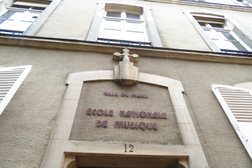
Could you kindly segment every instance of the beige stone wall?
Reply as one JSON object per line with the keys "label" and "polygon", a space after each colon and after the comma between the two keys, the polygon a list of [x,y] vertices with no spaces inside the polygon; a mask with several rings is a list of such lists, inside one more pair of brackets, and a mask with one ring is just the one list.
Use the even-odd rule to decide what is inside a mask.
{"label": "beige stone wall", "polygon": [[[112,55],[108,55],[96,53],[65,51],[15,47],[1,46],[0,61],[1,66],[12,66],[29,64],[34,66],[32,70],[16,94],[0,117],[0,167],[24,168],[31,167],[39,167],[49,141],[50,135],[66,89],[65,80],[68,74],[73,72],[97,70],[112,70],[116,63],[112,61]],[[141,72],[149,73],[175,79],[181,81],[185,90],[184,96],[196,129],[208,161],[210,167],[247,168],[252,166],[251,160],[245,150],[243,146],[213,94],[210,87],[213,83],[222,84],[234,84],[244,82],[251,81],[252,66],[247,65],[185,61],[179,60],[141,57],[138,66]]]}
{"label": "beige stone wall", "polygon": [[94,1],[86,0],[85,1],[81,0],[63,0],[49,18],[47,20],[41,28],[36,34],[36,36],[50,37],[61,38],[76,39],[83,40],[85,39],[93,18],[96,9],[97,3],[95,0]]}
{"label": "beige stone wall", "polygon": [[[185,15],[183,11],[205,11],[227,15],[237,21],[237,22],[251,33],[252,26],[251,21],[252,13],[232,10],[219,9],[215,9],[211,8],[190,6],[175,4],[170,4],[153,2],[135,1],[111,1],[114,2],[118,2],[136,4],[145,6],[149,6],[152,10],[153,17],[162,42],[165,48],[172,48],[193,50],[197,50],[210,51],[208,46]],[[47,20],[36,35],[36,36],[40,36],[62,38],[85,40],[94,15],[96,11],[97,2],[101,2],[101,1],[64,0],[60,4],[53,14]]]}
{"label": "beige stone wall", "polygon": [[[0,167],[22,168],[33,167],[40,167],[45,152],[67,87],[65,83],[66,78],[69,73],[84,71],[103,70],[112,70],[117,63],[112,61],[112,55],[97,53],[102,48],[96,48],[91,52],[31,48],[18,46],[0,45],[0,66],[33,65],[32,70],[5,110],[0,117]],[[154,57],[145,57],[140,54],[140,61],[137,65],[140,72],[158,75],[181,81],[185,90],[184,97],[205,154],[210,167],[243,168],[252,167],[251,160],[212,92],[211,87],[212,83],[233,85],[239,83],[252,81],[251,75],[252,69],[251,65],[246,65],[226,63],[216,63],[180,60]],[[217,13],[226,14],[235,20],[242,26],[251,32],[252,28],[252,13],[236,11],[171,4],[157,3],[142,1],[129,1],[151,7],[156,26],[165,48],[169,48],[210,51],[207,45],[183,12],[188,10],[197,11],[206,11]],[[89,30],[96,7],[98,1],[89,0],[63,0],[39,30],[35,36],[84,40]],[[99,141],[122,141],[142,143],[155,143],[163,145],[170,144],[182,144],[173,115],[174,109],[170,107],[171,103],[167,93],[163,95],[164,88],[156,88],[152,86],[139,84],[138,87],[149,93],[154,92],[160,96],[155,95],[155,102],[161,102],[161,110],[172,112],[167,123],[160,123],[170,134],[166,136],[164,132],[151,134],[152,138],[148,139],[148,135],[138,134],[134,140],[134,132],[125,137],[123,132],[119,132],[120,136],[115,138],[115,132],[104,134],[98,132],[90,133],[88,137],[82,136],[83,132],[77,128],[83,126],[80,120],[71,136],[72,140]],[[91,104],[98,107],[99,103],[93,103],[97,98],[96,92],[101,93],[104,86],[117,90],[122,89],[129,90],[107,82],[94,85],[89,84],[85,86],[93,91],[84,93],[82,101],[85,107]],[[132,107],[151,108],[156,109],[160,105],[150,106],[151,100],[139,104],[131,99]],[[104,106],[108,103],[117,109],[117,105],[124,105],[121,98],[116,101],[102,102]],[[150,52],[149,56],[158,52]],[[167,103],[164,103],[163,99],[167,99]],[[108,51],[113,50],[107,46]],[[38,42],[36,47],[40,47]],[[85,98],[90,100],[85,102]],[[22,44],[19,40],[17,43]],[[213,58],[218,61],[217,57]],[[46,45],[54,45],[50,43]]]}

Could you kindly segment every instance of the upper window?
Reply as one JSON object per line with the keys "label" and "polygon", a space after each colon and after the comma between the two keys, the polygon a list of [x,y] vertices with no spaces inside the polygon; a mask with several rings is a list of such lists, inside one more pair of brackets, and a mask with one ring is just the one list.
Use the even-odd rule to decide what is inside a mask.
{"label": "upper window", "polygon": [[140,14],[132,13],[125,11],[106,11],[106,13],[102,21],[102,22],[98,38],[98,41],[102,41],[109,42],[122,40],[123,41],[130,41],[138,43],[142,43],[146,45],[150,45],[147,35],[146,27],[144,17]]}
{"label": "upper window", "polygon": [[4,14],[0,17],[0,33],[3,34],[7,34],[20,35],[24,33],[39,16],[41,13],[41,11],[27,10],[20,10],[15,8],[11,8]]}
{"label": "upper window", "polygon": [[106,3],[108,4],[99,4],[97,10],[96,15],[93,20],[87,39],[88,40],[116,44],[136,45],[143,46],[157,46],[161,47],[162,45],[151,15],[149,9],[144,9],[143,7],[120,4]]}
{"label": "upper window", "polygon": [[204,39],[213,51],[222,52],[248,52],[252,51],[252,40],[247,36],[251,36],[249,34],[245,35],[240,26],[238,29],[238,25],[236,25],[228,19],[222,15],[213,14],[205,13],[193,12],[191,13],[190,13],[194,22],[193,22],[195,26]]}
{"label": "upper window", "polygon": [[3,34],[21,35],[26,33],[26,32],[37,19],[41,14],[42,12],[50,2],[46,1],[44,3],[40,3],[21,1],[15,1],[12,5],[11,7],[7,8],[7,10],[0,17],[0,33]]}

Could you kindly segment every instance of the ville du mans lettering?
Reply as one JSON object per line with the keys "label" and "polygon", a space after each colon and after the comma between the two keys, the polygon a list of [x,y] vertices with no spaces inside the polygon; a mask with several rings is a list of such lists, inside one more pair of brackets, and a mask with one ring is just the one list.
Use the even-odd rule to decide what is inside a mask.
{"label": "ville du mans lettering", "polygon": [[113,91],[105,91],[104,94],[105,96],[116,97],[128,97],[144,99],[148,99],[148,96],[146,94],[138,93],[131,93],[121,92],[121,93]]}

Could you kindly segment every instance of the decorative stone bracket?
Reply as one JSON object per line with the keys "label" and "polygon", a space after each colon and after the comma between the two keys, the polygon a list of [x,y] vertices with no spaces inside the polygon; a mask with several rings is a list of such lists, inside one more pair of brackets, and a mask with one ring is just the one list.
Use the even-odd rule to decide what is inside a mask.
{"label": "decorative stone bracket", "polygon": [[139,72],[138,68],[134,66],[134,63],[137,63],[139,60],[139,56],[136,54],[130,54],[128,49],[123,49],[123,53],[122,54],[118,52],[114,53],[113,60],[116,61],[120,61],[119,64],[114,67],[114,71],[115,81],[121,84],[126,85],[132,85],[138,83],[139,77]]}

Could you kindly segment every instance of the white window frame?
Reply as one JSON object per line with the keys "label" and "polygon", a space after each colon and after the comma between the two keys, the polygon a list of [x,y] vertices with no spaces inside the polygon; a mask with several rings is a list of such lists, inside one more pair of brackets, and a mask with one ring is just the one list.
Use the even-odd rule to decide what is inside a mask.
{"label": "white window frame", "polygon": [[[23,18],[23,20],[13,20],[12,17],[16,14],[21,14],[25,15],[26,12],[38,17],[41,15],[42,11],[40,10],[33,10],[22,8],[14,8],[10,7],[10,9],[9,7],[6,13],[5,13],[0,16],[0,32],[7,32],[3,34],[6,34],[21,35],[25,33],[31,26],[35,21],[36,19],[27,21],[27,18]],[[26,28],[22,29],[18,28],[18,26],[17,25],[9,28],[1,28],[2,24],[5,24],[7,22],[12,22],[12,24],[17,24],[22,22],[25,23],[29,24]]]}
{"label": "white window frame", "polygon": [[116,2],[116,3],[99,3],[98,2],[97,7],[93,20],[86,38],[87,41],[98,41],[99,36],[99,32],[102,25],[102,21],[106,12],[107,11],[106,6],[108,4],[108,6],[113,6],[113,5],[120,9],[120,6],[122,6],[122,8],[126,6],[129,10],[134,11],[138,13],[142,13],[143,14],[142,19],[145,20],[146,28],[146,34],[147,38],[151,44],[151,46],[157,47],[161,47],[163,46],[161,41],[157,30],[155,25],[154,20],[151,13],[151,9],[147,7],[143,7],[138,5],[131,4],[127,4],[119,3]]}
{"label": "white window frame", "polygon": [[[141,18],[137,19],[129,19],[126,17],[126,13],[129,11],[123,10],[121,11],[104,11],[104,15],[103,17],[101,26],[100,31],[98,36],[98,40],[103,37],[101,36],[106,33],[104,33],[106,29],[105,25],[107,21],[114,21],[119,23],[120,25],[120,29],[114,29],[114,31],[116,31],[120,32],[118,36],[116,36],[116,38],[110,37],[107,39],[121,40],[132,41],[136,42],[140,42],[149,43],[148,36],[147,37],[146,23],[144,18],[142,14],[135,14],[137,15]],[[137,26],[143,30],[139,31],[131,31],[129,32],[137,33],[141,33],[143,36],[143,40],[134,40],[128,39],[128,35],[129,36],[127,32],[128,32],[127,27],[128,22],[135,23],[136,23]],[[107,16],[107,12],[117,12],[121,14],[121,17],[119,18],[115,17],[111,17]],[[113,28],[109,29],[113,31]],[[106,38],[106,35],[105,36]]]}
{"label": "white window frame", "polygon": [[[211,16],[211,15],[221,16],[225,19],[224,28],[219,28],[222,29],[224,31],[229,31],[232,36],[235,37],[236,41],[237,41],[249,52],[251,52],[252,50],[252,34],[249,32],[235,21],[228,16],[223,16],[222,14],[210,13],[206,11],[184,11],[184,13],[188,18],[193,25],[199,33],[203,39],[210,48],[212,51],[219,52],[223,52],[220,47],[215,44],[213,40],[207,35],[204,29],[193,16],[193,13],[202,14]],[[229,50],[235,52],[236,50]],[[237,52],[241,51],[239,50],[237,50]]]}
{"label": "white window frame", "polygon": [[[24,32],[17,34],[20,35],[33,35],[39,30],[42,25],[51,14],[56,8],[62,0],[53,0],[44,10],[40,10],[41,12],[41,13],[37,19],[33,22],[32,23]],[[36,6],[36,3],[40,3],[36,1],[32,2],[32,1],[28,3],[22,2],[22,0],[19,1],[17,1],[12,4],[14,6],[22,6],[26,7],[24,8],[20,7],[14,7],[4,8],[1,13],[1,10],[0,13],[0,17],[4,15],[9,10],[15,11],[19,11],[32,10],[33,7],[45,7],[45,5],[37,4]],[[8,34],[12,34],[12,30],[7,30],[5,31],[10,33]],[[30,5],[31,9],[28,8],[27,7]],[[40,11],[38,10],[33,10],[36,11]]]}
{"label": "white window frame", "polygon": [[[4,98],[0,101],[0,116],[10,101],[29,73],[31,71],[32,67],[31,65],[25,65],[25,66],[7,67],[1,67],[0,70],[0,89],[1,97],[3,94]],[[11,73],[15,75],[18,75],[17,79],[14,82],[11,74],[9,77],[7,74],[7,77],[4,75],[1,76],[1,73],[5,74],[6,73]],[[15,72],[17,71],[21,71],[22,69],[22,72]],[[11,85],[9,84],[13,82],[13,84]],[[6,85],[5,83],[6,81]]]}
{"label": "white window frame", "polygon": [[[224,28],[217,28],[211,27],[211,28],[209,27],[205,28],[207,27],[202,27],[206,34],[206,31],[212,31],[212,33],[223,33],[225,32],[230,34],[234,39],[234,41],[236,41],[245,49],[247,50],[245,51],[252,51],[252,50],[247,44],[242,41],[239,37],[232,29]],[[222,41],[230,42],[230,44],[236,49],[230,49],[228,50],[232,50],[236,51],[235,50],[239,51],[239,50],[236,45],[232,43],[232,40],[230,40],[225,37],[225,39],[222,39]],[[212,39],[208,34],[208,38],[210,38],[210,40],[214,42],[216,46],[219,46],[217,47],[221,50],[224,50],[224,48],[221,48],[223,47],[217,45],[214,41],[216,40],[217,41],[221,41],[221,39],[217,38],[218,39]],[[224,34],[221,35],[224,37]],[[208,23],[207,25],[209,25]]]}

